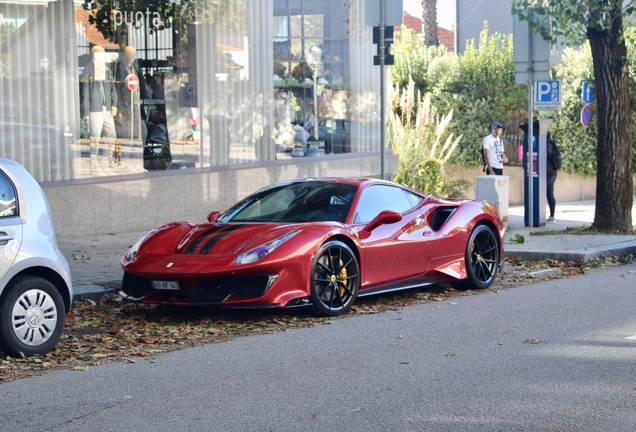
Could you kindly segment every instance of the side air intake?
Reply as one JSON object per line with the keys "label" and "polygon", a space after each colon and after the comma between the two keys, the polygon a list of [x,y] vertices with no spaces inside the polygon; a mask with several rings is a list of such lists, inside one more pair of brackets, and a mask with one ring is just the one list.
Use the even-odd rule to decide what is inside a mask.
{"label": "side air intake", "polygon": [[457,209],[456,207],[439,207],[435,212],[432,217],[431,224],[431,228],[435,231],[441,229],[448,220]]}

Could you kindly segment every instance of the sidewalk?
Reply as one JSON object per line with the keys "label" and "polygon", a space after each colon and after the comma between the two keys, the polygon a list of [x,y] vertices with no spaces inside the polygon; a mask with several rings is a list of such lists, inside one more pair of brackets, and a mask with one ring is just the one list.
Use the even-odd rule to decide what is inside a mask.
{"label": "sidewalk", "polygon": [[[531,232],[552,231],[562,231],[570,227],[590,226],[594,220],[595,206],[595,200],[573,202],[557,203],[555,216],[556,222],[542,227],[536,227],[531,230],[524,225],[524,206],[509,207],[509,224],[505,237],[505,256],[509,258],[520,258],[526,260],[541,260],[550,259],[562,261],[588,260],[594,257],[611,255],[615,253],[621,255],[632,253],[636,253],[636,236],[618,235],[532,235]],[[523,244],[511,244],[507,242],[517,234],[523,236],[527,241]],[[636,217],[636,196],[632,214]]]}
{"label": "sidewalk", "polygon": [[84,295],[94,300],[99,300],[103,294],[116,292],[121,283],[123,272],[120,261],[129,248],[148,232],[146,231],[107,235],[86,236],[78,237],[58,237],[57,240],[59,248],[67,260],[70,267],[75,300]]}
{"label": "sidewalk", "polygon": [[[591,225],[594,215],[594,200],[566,203],[557,203],[556,223],[531,229],[524,226],[523,219],[523,206],[509,207],[509,226],[505,236],[506,242],[517,233],[523,236],[528,243],[522,244],[505,244],[505,257],[538,260],[552,259],[561,261],[568,260],[587,260],[595,256],[618,254],[636,253],[636,236],[604,235],[561,235],[533,236],[530,232],[553,230],[564,230],[569,227]],[[129,247],[148,232],[144,231],[109,235],[58,238],[58,245],[69,263],[74,287],[74,298],[85,295],[97,301],[105,293],[116,292],[124,275],[119,261]],[[632,213],[636,215],[636,205]]]}

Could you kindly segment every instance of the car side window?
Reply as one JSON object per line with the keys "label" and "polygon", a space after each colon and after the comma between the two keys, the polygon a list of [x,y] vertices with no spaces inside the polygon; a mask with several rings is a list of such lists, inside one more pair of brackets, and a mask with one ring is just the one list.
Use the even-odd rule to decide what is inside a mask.
{"label": "car side window", "polygon": [[421,196],[410,192],[405,190],[403,190],[404,193],[411,204],[411,207],[414,207],[420,204],[424,199],[425,198]]}
{"label": "car side window", "polygon": [[406,212],[414,207],[409,200],[402,189],[398,187],[383,185],[372,185],[364,190],[358,204],[357,210],[354,223],[368,223],[373,219],[381,212],[387,210],[395,211],[401,213]]}
{"label": "car side window", "polygon": [[0,218],[5,217],[17,216],[17,211],[15,190],[13,185],[11,181],[7,178],[5,174],[0,171]]}

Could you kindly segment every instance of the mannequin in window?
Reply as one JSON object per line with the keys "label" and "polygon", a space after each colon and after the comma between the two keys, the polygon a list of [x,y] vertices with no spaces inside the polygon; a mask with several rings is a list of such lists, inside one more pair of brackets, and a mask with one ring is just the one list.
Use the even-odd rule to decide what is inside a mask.
{"label": "mannequin in window", "polygon": [[[141,98],[145,93],[145,81],[136,59],[136,49],[132,46],[128,46],[124,48],[123,59],[118,63],[116,71],[116,88],[118,96],[118,111],[115,120],[118,138],[131,138],[131,125],[134,139],[139,139],[141,134],[142,141],[145,139],[146,133],[145,117],[142,112]],[[139,81],[139,86],[135,91],[131,91],[127,85],[126,78],[131,75],[136,75]],[[131,96],[132,98],[132,107],[131,104]]]}
{"label": "mannequin in window", "polygon": [[91,154],[93,154],[93,143],[95,147],[95,155],[99,156],[99,137],[116,138],[116,131],[113,118],[117,113],[117,103],[118,97],[113,83],[106,78],[106,60],[104,48],[96,45],[91,49],[92,61],[85,68],[80,79],[82,93],[81,108],[82,115],[83,115],[90,127],[91,145]]}

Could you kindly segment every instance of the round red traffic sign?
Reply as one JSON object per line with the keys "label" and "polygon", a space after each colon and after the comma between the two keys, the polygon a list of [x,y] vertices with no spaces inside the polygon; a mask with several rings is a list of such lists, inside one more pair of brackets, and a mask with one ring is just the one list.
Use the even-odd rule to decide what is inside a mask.
{"label": "round red traffic sign", "polygon": [[591,105],[589,104],[585,104],[581,112],[581,122],[585,127],[589,127],[592,122],[593,116],[593,110]]}
{"label": "round red traffic sign", "polygon": [[126,78],[126,84],[129,89],[129,90],[134,91],[139,87],[139,80],[136,74],[129,74]]}

